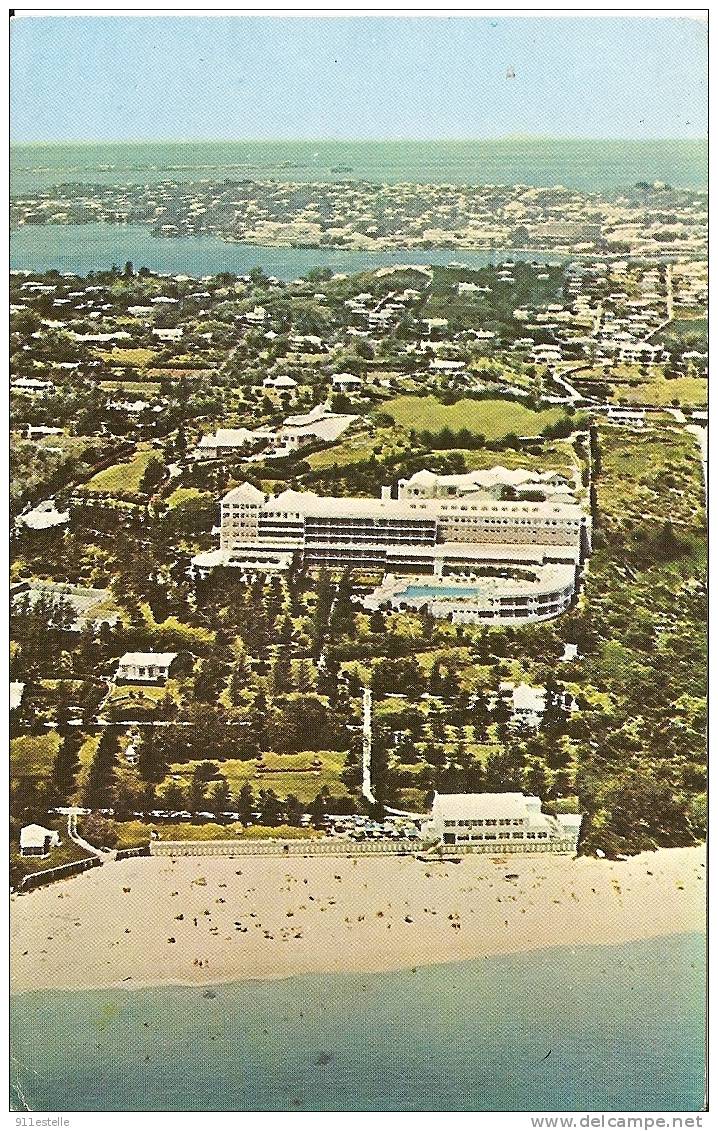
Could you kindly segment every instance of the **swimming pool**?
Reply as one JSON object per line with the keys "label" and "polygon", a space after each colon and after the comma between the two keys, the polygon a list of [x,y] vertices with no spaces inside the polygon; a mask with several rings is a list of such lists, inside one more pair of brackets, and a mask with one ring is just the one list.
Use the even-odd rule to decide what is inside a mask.
{"label": "swimming pool", "polygon": [[428,600],[441,599],[453,599],[459,597],[474,597],[486,591],[477,585],[469,586],[434,586],[428,585],[410,585],[394,595],[396,600],[424,598]]}

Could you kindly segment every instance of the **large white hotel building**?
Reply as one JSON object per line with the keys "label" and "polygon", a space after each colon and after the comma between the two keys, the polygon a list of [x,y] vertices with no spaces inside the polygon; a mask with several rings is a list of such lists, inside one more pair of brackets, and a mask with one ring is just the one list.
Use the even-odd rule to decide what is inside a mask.
{"label": "large white hotel building", "polygon": [[468,494],[392,498],[388,488],[383,489],[381,498],[338,498],[287,490],[275,496],[265,494],[248,483],[231,489],[221,501],[220,546],[225,551],[261,550],[299,553],[307,567],[362,568],[387,572],[443,574],[445,568],[470,567],[478,562],[536,563],[539,548],[544,561],[557,563],[576,562],[590,550],[589,518],[575,500],[507,501]]}
{"label": "large white hotel building", "polygon": [[[590,550],[590,520],[566,485],[546,482],[546,477],[523,472],[520,486],[533,498],[500,499],[495,489],[502,475],[485,482],[487,473],[443,477],[424,472],[398,485],[399,499],[384,487],[380,498],[337,498],[290,490],[271,496],[246,483],[231,489],[221,501],[220,548],[193,558],[193,566],[199,577],[220,566],[237,568],[246,573],[287,569],[293,560],[308,568],[349,569],[382,575],[395,586],[385,602],[397,608],[403,604],[394,579],[430,575],[441,589],[432,591],[432,599],[457,597],[458,603],[432,606],[432,612],[459,620],[491,620],[496,615],[543,619],[567,609],[573,596],[578,565]],[[478,603],[450,588],[460,578],[472,580],[484,599]],[[414,594],[406,603],[428,603]]]}

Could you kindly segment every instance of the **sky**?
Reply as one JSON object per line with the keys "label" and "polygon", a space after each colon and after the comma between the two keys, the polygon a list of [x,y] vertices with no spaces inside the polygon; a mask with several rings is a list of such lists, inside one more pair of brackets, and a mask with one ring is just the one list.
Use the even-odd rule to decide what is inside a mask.
{"label": "sky", "polygon": [[399,18],[343,17],[337,18],[149,16],[14,17],[11,24],[11,135],[14,142],[43,141],[164,140],[489,138],[520,136],[651,139],[705,137],[707,128],[707,30],[703,22],[685,18]]}

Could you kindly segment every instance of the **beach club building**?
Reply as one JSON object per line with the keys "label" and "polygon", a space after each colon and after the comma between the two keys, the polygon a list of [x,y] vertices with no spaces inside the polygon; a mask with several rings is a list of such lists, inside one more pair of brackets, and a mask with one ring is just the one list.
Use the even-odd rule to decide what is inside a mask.
{"label": "beach club building", "polygon": [[425,835],[439,841],[442,845],[479,851],[504,852],[533,852],[542,851],[573,854],[576,850],[582,819],[580,815],[559,815],[555,817],[542,812],[541,798],[515,793],[444,794],[435,793],[432,810],[424,829]]}

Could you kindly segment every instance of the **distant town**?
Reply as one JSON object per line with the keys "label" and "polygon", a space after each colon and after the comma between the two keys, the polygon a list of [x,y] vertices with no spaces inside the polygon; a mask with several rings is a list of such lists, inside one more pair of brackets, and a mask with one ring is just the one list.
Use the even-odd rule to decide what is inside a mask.
{"label": "distant town", "polygon": [[334,183],[300,183],[238,179],[186,181],[167,179],[158,183],[114,186],[67,183],[11,199],[11,226],[97,223],[149,225],[157,237],[212,235],[231,241],[269,246],[379,250],[449,248],[551,249],[573,255],[618,254],[646,257],[705,256],[707,245],[707,192],[675,189],[661,182],[641,182],[611,194],[585,193],[562,187],[388,184],[345,181]]}

